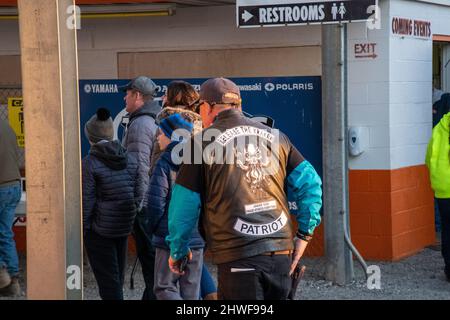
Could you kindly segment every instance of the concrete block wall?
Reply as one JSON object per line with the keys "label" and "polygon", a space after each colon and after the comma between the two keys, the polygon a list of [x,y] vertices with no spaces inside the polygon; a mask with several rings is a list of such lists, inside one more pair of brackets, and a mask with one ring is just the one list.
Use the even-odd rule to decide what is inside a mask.
{"label": "concrete block wall", "polygon": [[[368,135],[363,137],[368,145],[365,153],[359,157],[350,159],[350,193],[351,231],[354,242],[366,258],[394,260],[409,256],[435,241],[433,194],[430,187],[428,172],[424,164],[426,149],[431,134],[432,120],[431,104],[432,90],[432,38],[425,39],[393,35],[391,22],[394,17],[431,21],[433,34],[450,35],[450,5],[434,5],[417,1],[393,0],[381,2],[382,30],[366,32],[366,41],[371,42],[381,41],[378,60],[367,62],[373,66],[362,69],[349,56],[350,66],[349,71],[350,87],[354,81],[349,100],[349,125],[368,128]],[[361,70],[374,70],[376,65],[381,71],[382,75],[378,72],[367,73],[367,79],[361,79]],[[358,32],[353,29],[348,38],[350,42],[358,40]],[[372,100],[368,95],[366,89],[371,85]]]}

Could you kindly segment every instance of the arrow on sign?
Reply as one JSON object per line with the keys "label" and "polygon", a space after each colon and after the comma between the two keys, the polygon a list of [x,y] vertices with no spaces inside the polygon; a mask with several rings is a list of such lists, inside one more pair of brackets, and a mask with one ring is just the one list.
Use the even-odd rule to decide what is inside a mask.
{"label": "arrow on sign", "polygon": [[254,17],[255,16],[246,10],[245,9],[243,14],[242,15],[242,20],[243,18],[244,22],[248,22],[250,19]]}
{"label": "arrow on sign", "polygon": [[374,59],[378,57],[378,55],[374,53],[375,54],[365,55],[356,55],[355,58],[370,58]]}

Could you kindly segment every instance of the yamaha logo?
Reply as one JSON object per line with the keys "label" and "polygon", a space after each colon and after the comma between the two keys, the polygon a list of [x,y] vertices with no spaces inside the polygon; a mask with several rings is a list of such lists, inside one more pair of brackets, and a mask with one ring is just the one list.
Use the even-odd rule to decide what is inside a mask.
{"label": "yamaha logo", "polygon": [[84,87],[84,89],[85,93],[89,93],[87,94],[91,93],[92,89],[92,88],[90,84],[86,84]]}
{"label": "yamaha logo", "polygon": [[275,85],[272,83],[267,83],[265,86],[265,90],[270,92],[275,90]]}

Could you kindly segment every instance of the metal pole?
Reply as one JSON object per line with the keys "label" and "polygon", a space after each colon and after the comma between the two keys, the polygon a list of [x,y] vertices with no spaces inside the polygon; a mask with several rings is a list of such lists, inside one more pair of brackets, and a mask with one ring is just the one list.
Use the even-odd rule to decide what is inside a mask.
{"label": "metal pole", "polygon": [[82,255],[81,182],[79,126],[78,77],[76,38],[76,30],[67,23],[71,6],[75,4],[73,0],[18,0],[24,105],[27,194],[27,294],[29,299],[45,300],[82,299]]}
{"label": "metal pole", "polygon": [[346,106],[347,102],[346,69],[346,29],[344,25],[322,25],[322,85],[323,91],[322,95],[323,109],[323,146],[324,168],[324,209],[325,253],[327,262],[325,278],[341,285],[347,284],[353,280],[353,264],[351,252],[345,244],[345,226],[348,226],[348,188],[347,157]]}

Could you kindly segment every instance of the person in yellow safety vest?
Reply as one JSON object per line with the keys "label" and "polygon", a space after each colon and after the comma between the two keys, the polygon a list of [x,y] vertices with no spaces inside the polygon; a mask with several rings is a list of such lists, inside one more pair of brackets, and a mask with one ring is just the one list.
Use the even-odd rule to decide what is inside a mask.
{"label": "person in yellow safety vest", "polygon": [[432,132],[432,136],[428,145],[426,159],[426,164],[429,170],[430,174],[431,185],[437,201],[440,213],[441,221],[441,239],[442,253],[445,264],[445,274],[447,279],[450,283],[450,137],[449,133],[450,129],[450,112],[443,116],[439,123],[434,128]]}

